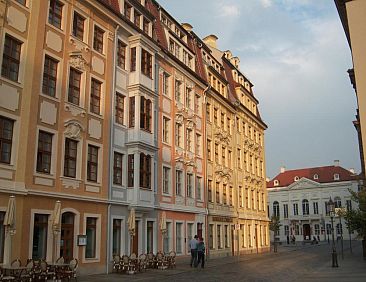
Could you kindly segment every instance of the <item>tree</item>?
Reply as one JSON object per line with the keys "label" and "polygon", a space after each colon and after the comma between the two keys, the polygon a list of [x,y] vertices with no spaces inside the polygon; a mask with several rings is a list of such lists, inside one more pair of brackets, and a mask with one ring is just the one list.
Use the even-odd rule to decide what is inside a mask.
{"label": "tree", "polygon": [[362,191],[356,192],[350,190],[351,195],[353,200],[358,203],[358,209],[352,210],[348,210],[345,216],[345,218],[348,224],[348,227],[352,230],[357,231],[358,235],[358,237],[362,239],[363,257],[365,260],[366,258],[366,191],[364,188]]}
{"label": "tree", "polygon": [[277,235],[281,225],[280,222],[280,220],[278,216],[272,215],[271,220],[269,225],[269,229],[274,232],[274,252],[277,252],[277,246],[276,235]]}

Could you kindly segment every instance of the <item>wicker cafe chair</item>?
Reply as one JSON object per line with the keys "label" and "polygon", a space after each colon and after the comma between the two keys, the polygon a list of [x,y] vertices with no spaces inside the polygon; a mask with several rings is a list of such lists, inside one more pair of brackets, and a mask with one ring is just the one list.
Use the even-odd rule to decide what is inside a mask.
{"label": "wicker cafe chair", "polygon": [[15,277],[9,275],[5,275],[4,271],[1,267],[0,270],[0,281],[14,281],[15,279]]}
{"label": "wicker cafe chair", "polygon": [[113,255],[113,269],[118,273],[121,269],[122,268],[121,263],[121,257],[118,255]]}
{"label": "wicker cafe chair", "polygon": [[134,253],[132,253],[129,258],[129,271],[133,271],[135,272],[138,268],[138,259],[136,254]]}
{"label": "wicker cafe chair", "polygon": [[[21,261],[18,259],[16,259],[11,262],[11,267],[21,267]],[[12,270],[11,273],[11,275],[17,278],[20,277],[22,270]]]}
{"label": "wicker cafe chair", "polygon": [[170,251],[168,257],[167,255],[167,259],[168,267],[171,268],[175,268],[176,266],[176,262],[175,260],[176,256],[176,252],[174,251]]}
{"label": "wicker cafe chair", "polygon": [[55,281],[56,279],[56,272],[50,270],[48,265],[46,261],[45,260],[41,260],[39,264],[39,267],[40,271],[38,274],[38,279],[46,281],[47,280],[51,280]]}
{"label": "wicker cafe chair", "polygon": [[120,263],[122,271],[126,272],[129,271],[130,267],[130,263],[129,258],[127,255],[123,255],[121,259],[121,262]]}
{"label": "wicker cafe chair", "polygon": [[156,262],[157,268],[163,269],[167,266],[166,259],[163,253],[159,251],[156,255]]}
{"label": "wicker cafe chair", "polygon": [[69,263],[68,269],[65,269],[63,273],[65,278],[69,279],[67,280],[70,281],[71,279],[75,279],[76,282],[77,280],[77,276],[78,260],[75,258],[73,258]]}
{"label": "wicker cafe chair", "polygon": [[34,262],[32,259],[30,259],[27,261],[26,270],[21,273],[20,277],[20,281],[31,281],[35,278],[35,274],[34,269],[35,271]]}
{"label": "wicker cafe chair", "polygon": [[155,261],[155,257],[153,253],[151,252],[147,254],[147,268],[155,268],[156,264]]}
{"label": "wicker cafe chair", "polygon": [[139,257],[139,271],[146,271],[147,267],[147,255],[145,254],[141,254]]}
{"label": "wicker cafe chair", "polygon": [[56,261],[57,264],[64,264],[65,262],[64,257],[59,257]]}

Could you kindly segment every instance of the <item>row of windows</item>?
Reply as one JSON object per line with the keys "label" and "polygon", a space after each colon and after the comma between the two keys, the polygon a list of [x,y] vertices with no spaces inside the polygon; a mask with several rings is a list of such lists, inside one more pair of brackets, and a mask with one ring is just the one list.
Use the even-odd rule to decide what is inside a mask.
{"label": "row of windows", "polygon": [[233,187],[226,184],[220,184],[220,182],[216,182],[215,189],[215,195],[213,192],[213,185],[212,180],[208,180],[208,201],[212,203],[215,201],[217,204],[221,204],[230,206],[234,207],[233,196]]}
{"label": "row of windows", "polygon": [[126,18],[132,22],[140,29],[145,33],[149,35],[150,25],[150,21],[146,18],[136,9],[132,7],[133,6],[126,2],[125,0],[124,7],[124,14]]}
{"label": "row of windows", "polygon": [[[303,199],[305,200],[302,200],[302,214],[305,215],[309,215],[309,202],[307,199]],[[274,203],[273,201],[273,215],[279,217],[280,217],[280,213],[279,204],[276,200]],[[283,204],[283,214],[284,218],[288,218],[289,214],[288,209],[288,204]],[[319,214],[319,209],[318,202],[313,202],[313,214]],[[298,203],[293,203],[293,215],[299,215],[299,212]],[[335,207],[338,208],[342,207],[341,199],[337,196],[334,201],[335,203]],[[325,209],[325,213],[328,217],[330,214],[329,209],[328,202],[324,202]],[[347,210],[352,210],[352,201],[350,200],[346,200],[346,204]]]}
{"label": "row of windows", "polygon": [[[186,176],[184,180],[184,172],[181,170],[175,170],[175,196],[184,196],[184,191],[183,189],[185,181],[186,196],[190,198],[195,198],[198,200],[202,200],[203,186],[203,177],[199,176],[194,177],[194,173],[186,173]],[[163,172],[162,170],[163,175],[162,180],[163,184],[162,186],[162,190],[164,194],[172,194],[172,169],[169,167],[163,166]]]}

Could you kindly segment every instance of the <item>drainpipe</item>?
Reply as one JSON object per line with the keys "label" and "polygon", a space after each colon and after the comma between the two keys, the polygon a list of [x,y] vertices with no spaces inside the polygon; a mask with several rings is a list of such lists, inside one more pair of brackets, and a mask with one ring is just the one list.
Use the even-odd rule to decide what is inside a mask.
{"label": "drainpipe", "polygon": [[[206,155],[205,162],[205,169],[206,187],[205,191],[206,201],[205,199],[206,207],[206,240],[208,248],[207,246],[206,250],[207,254],[206,255],[206,261],[209,257],[209,250],[210,248],[208,244],[208,218],[208,198],[207,200],[208,192],[208,168],[207,170],[208,164],[208,160]],[[206,128],[207,120],[207,93],[211,88],[210,83],[203,92],[203,96],[204,100],[203,99],[204,109],[203,117],[204,115],[205,132],[205,136],[206,152],[207,150],[207,126]]]}
{"label": "drainpipe", "polygon": [[[114,104],[114,94],[116,90],[115,82],[116,74],[116,54],[117,50],[118,38],[117,34],[120,27],[121,26],[117,25],[114,36],[114,40],[113,61],[113,66],[112,89],[111,98],[110,108],[109,112],[112,113]],[[113,130],[113,115],[110,122],[110,138],[109,155],[108,170],[109,174],[108,195],[108,201],[110,200],[112,192],[111,190],[112,176],[110,172],[112,159],[112,152],[114,140],[113,135],[114,137]],[[108,206],[107,217],[107,233],[106,248],[107,246],[106,255],[106,272],[108,275],[109,271],[110,251],[110,232],[111,220],[110,222],[111,214],[111,205],[109,202]]]}

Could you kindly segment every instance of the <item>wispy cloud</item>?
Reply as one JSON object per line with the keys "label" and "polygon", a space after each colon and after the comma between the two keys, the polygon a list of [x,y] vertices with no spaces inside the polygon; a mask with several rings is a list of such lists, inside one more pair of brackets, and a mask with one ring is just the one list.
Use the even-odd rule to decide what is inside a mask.
{"label": "wispy cloud", "polygon": [[238,17],[240,14],[240,7],[236,5],[232,4],[231,5],[229,4],[220,3],[220,8],[217,10],[220,11],[218,16],[221,17]]}
{"label": "wispy cloud", "polygon": [[264,8],[268,8],[272,6],[272,0],[260,0],[261,3]]}

